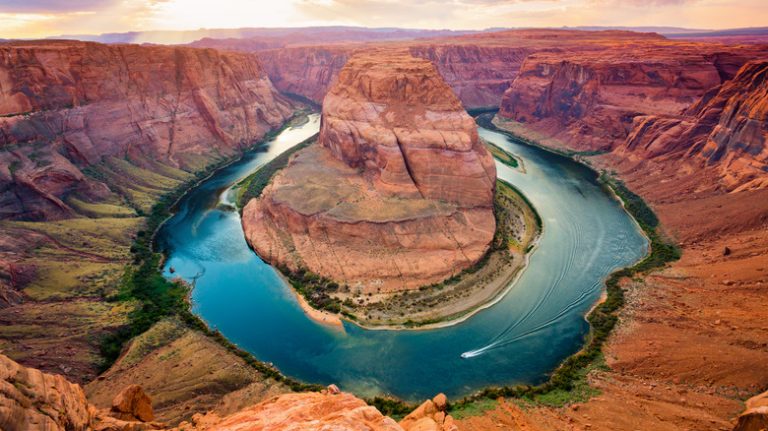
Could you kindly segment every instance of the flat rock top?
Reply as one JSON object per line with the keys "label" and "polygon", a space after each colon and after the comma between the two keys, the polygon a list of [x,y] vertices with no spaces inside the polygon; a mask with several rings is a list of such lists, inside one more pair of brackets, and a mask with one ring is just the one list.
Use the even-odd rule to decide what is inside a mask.
{"label": "flat rock top", "polygon": [[461,103],[445,81],[439,75],[433,64],[427,60],[411,56],[407,51],[393,50],[375,50],[368,52],[362,52],[352,57],[341,71],[337,83],[328,93],[344,97],[350,100],[364,100],[376,103],[384,103],[391,107],[395,106],[437,111],[463,111]]}
{"label": "flat rock top", "polygon": [[276,203],[288,205],[296,211],[306,216],[321,214],[340,221],[365,221],[379,223],[390,222],[452,214],[456,209],[456,205],[416,196],[405,197],[377,190],[369,178],[332,156],[328,150],[320,145],[315,144],[295,154],[288,167],[279,173],[273,180],[271,198]]}

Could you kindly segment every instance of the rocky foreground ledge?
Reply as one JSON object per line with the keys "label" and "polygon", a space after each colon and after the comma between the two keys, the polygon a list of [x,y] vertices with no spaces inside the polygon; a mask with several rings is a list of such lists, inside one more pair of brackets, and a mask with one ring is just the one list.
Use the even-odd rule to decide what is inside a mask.
{"label": "rocky foreground ledge", "polygon": [[387,431],[454,431],[458,429],[450,415],[446,415],[447,399],[441,394],[422,404],[399,423],[389,417],[382,415],[377,409],[351,394],[343,393],[333,384],[321,392],[295,393],[283,394],[244,408],[232,414],[223,417],[213,412],[194,415],[191,420],[173,426],[155,421],[151,399],[138,384],[128,386],[115,395],[110,408],[99,409],[88,401],[82,388],[59,375],[47,374],[33,368],[27,368],[0,354],[0,429],[7,431],[136,431],[163,430],[173,431],[258,430],[286,431],[290,430]]}

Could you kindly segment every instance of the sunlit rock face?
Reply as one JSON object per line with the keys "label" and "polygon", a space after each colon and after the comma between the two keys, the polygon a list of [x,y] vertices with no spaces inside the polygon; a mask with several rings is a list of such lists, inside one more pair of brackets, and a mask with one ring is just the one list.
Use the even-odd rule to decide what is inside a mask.
{"label": "sunlit rock face", "polygon": [[254,55],[175,47],[124,45],[108,45],[70,41],[36,41],[0,44],[0,149],[0,218],[51,219],[70,217],[74,212],[67,202],[68,195],[76,194],[82,200],[97,202],[110,194],[109,185],[83,173],[83,169],[101,163],[105,158],[117,157],[149,170],[158,170],[157,163],[189,171],[198,170],[224,156],[231,156],[283,122],[291,113],[292,107],[273,87],[266,73]]}
{"label": "sunlit rock face", "polygon": [[743,66],[734,78],[712,89],[680,116],[642,116],[635,119],[633,128],[624,147],[616,150],[624,156],[648,159],[661,159],[673,157],[678,161],[713,169],[729,191],[768,188],[768,61],[753,61]]}
{"label": "sunlit rock face", "polygon": [[406,52],[386,50],[358,54],[347,63],[323,102],[323,121],[318,143],[296,154],[287,167],[275,177],[259,199],[253,200],[244,208],[243,223],[248,241],[264,259],[292,270],[305,269],[366,292],[386,292],[415,288],[440,281],[472,265],[484,255],[494,235],[493,197],[496,172],[491,156],[480,143],[474,122],[463,109],[460,102],[429,61],[414,58]]}
{"label": "sunlit rock face", "polygon": [[719,52],[716,47],[693,44],[656,43],[624,46],[619,44],[614,48],[595,51],[586,50],[564,53],[535,53],[526,58],[518,75],[502,99],[499,117],[516,122],[530,132],[529,136],[546,143],[576,150],[609,150],[623,143],[632,129],[635,117],[645,115],[678,116],[711,89],[732,78],[741,66],[751,59],[766,54],[758,47],[739,48],[730,53]]}

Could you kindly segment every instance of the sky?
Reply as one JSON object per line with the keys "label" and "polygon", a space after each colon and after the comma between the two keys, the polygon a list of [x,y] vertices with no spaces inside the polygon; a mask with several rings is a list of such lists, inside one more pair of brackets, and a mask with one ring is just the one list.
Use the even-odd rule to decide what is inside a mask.
{"label": "sky", "polygon": [[481,29],[493,27],[552,27],[594,25],[599,26],[670,26],[703,29],[714,29],[756,26],[768,26],[768,0],[457,0],[170,0],[0,0],[0,38],[35,38],[67,34],[96,34],[110,32],[161,30],[187,30],[203,28],[273,27],[293,27],[315,25],[341,25],[443,29]]}

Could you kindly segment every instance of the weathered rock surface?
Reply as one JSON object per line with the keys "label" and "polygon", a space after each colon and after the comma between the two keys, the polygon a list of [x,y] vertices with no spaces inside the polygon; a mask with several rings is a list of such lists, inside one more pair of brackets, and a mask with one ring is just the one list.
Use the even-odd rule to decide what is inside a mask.
{"label": "weathered rock surface", "polygon": [[107,431],[139,431],[160,429],[162,424],[153,423],[151,401],[138,384],[128,387],[115,398],[117,404],[112,411],[99,410],[89,403],[82,388],[59,375],[46,374],[36,369],[24,367],[0,354],[0,429],[7,431],[84,431],[92,430]]}
{"label": "weathered rock surface", "polygon": [[[46,374],[32,368],[26,368],[0,354],[0,429],[7,431],[139,431],[166,429],[162,424],[153,422],[151,401],[139,385],[131,385],[122,390],[115,398],[111,409],[98,409],[88,402],[82,388],[59,375]],[[319,393],[293,393],[280,395],[259,403],[250,405],[222,418],[215,413],[198,414],[193,417],[193,423],[183,422],[174,430],[256,430],[309,431],[313,430],[366,431],[402,431],[401,427],[392,419],[381,414],[375,407],[369,406],[362,400],[350,394],[339,392],[337,388]]]}
{"label": "weathered rock surface", "polygon": [[62,376],[47,374],[35,369],[23,367],[3,355],[0,355],[0,429],[11,431],[46,430],[68,430],[79,431],[88,429],[95,413],[87,402],[84,392],[80,386],[69,382]]}
{"label": "weathered rock surface", "polygon": [[121,356],[110,369],[84,387],[88,399],[99,408],[111,409],[116,395],[134,383],[140,382],[144,390],[151,395],[155,420],[171,424],[190,419],[195,414],[211,411],[224,416],[288,391],[288,387],[265,376],[215,341],[199,332],[187,328],[181,323],[173,319],[167,319],[156,324],[146,332],[133,339]]}
{"label": "weathered rock surface", "polygon": [[744,65],[734,78],[712,89],[680,116],[639,116],[634,119],[634,126],[626,142],[626,148],[621,148],[616,151],[624,156],[644,159],[675,158],[696,162],[715,169],[728,190],[735,191],[768,187],[768,61],[756,61]]}
{"label": "weathered rock surface", "polygon": [[289,103],[277,94],[255,56],[198,49],[127,45],[106,45],[68,41],[9,42],[0,46],[0,197],[0,218],[54,219],[72,216],[75,212],[67,202],[69,195],[92,203],[107,198],[116,187],[85,174],[83,170],[109,157],[124,158],[141,167],[158,170],[157,163],[190,171],[199,169],[223,156],[231,156],[283,122],[291,112]]}
{"label": "weathered rock surface", "polygon": [[314,431],[327,430],[350,431],[401,431],[402,429],[394,420],[381,414],[375,407],[369,406],[362,400],[348,393],[304,393],[286,394],[260,403],[223,418],[213,414],[195,416],[192,422],[179,424],[178,431],[250,430],[255,431],[263,430],[280,431]]}
{"label": "weathered rock surface", "polygon": [[447,399],[445,395],[441,393],[436,396],[431,400],[427,400],[418,407],[399,422],[399,425],[406,431],[458,431],[459,429],[451,416],[446,414],[447,403]]}
{"label": "weathered rock surface", "polygon": [[759,431],[768,429],[768,391],[749,399],[746,403],[746,409],[738,418],[737,424],[734,428],[734,431]]}
{"label": "weathered rock surface", "polygon": [[416,59],[401,51],[378,51],[359,55],[350,60],[323,103],[323,122],[318,143],[296,154],[287,167],[275,177],[259,199],[253,200],[243,210],[243,224],[248,241],[262,257],[275,264],[292,270],[305,269],[367,292],[403,290],[438,282],[468,267],[482,257],[494,236],[495,222],[492,209],[495,184],[495,164],[479,140],[474,122],[463,110],[459,101],[428,61]]}
{"label": "weathered rock surface", "polygon": [[581,50],[574,52],[535,53],[526,59],[518,76],[503,97],[499,116],[521,124],[535,134],[535,138],[548,144],[580,150],[609,150],[623,142],[633,127],[633,118],[643,115],[672,116],[680,114],[712,88],[733,77],[740,66],[764,51],[759,48],[735,48],[729,53],[718,52],[717,47],[692,44],[657,42],[597,51]]}
{"label": "weathered rock surface", "polygon": [[134,384],[128,386],[115,396],[112,402],[111,412],[115,418],[127,420],[136,420],[144,422],[154,421],[154,415],[150,398],[144,391],[142,387]]}

